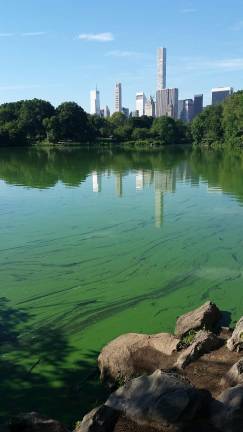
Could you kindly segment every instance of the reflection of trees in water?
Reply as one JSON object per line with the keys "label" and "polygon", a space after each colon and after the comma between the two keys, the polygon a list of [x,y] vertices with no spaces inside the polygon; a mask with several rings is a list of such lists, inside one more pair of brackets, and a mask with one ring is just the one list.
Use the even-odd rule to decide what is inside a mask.
{"label": "reflection of trees in water", "polygon": [[147,170],[172,168],[184,158],[186,153],[183,150],[174,152],[167,150],[162,153],[154,152],[143,153],[135,152],[124,152],[116,150],[110,151],[85,151],[81,149],[73,149],[57,150],[45,148],[38,149],[34,148],[2,148],[0,151],[0,178],[11,184],[18,184],[31,187],[46,188],[54,186],[59,181],[71,186],[78,186],[93,171],[103,172],[109,170],[111,170],[125,174],[131,170],[135,170],[142,169]]}
{"label": "reflection of trees in water", "polygon": [[24,311],[13,308],[5,298],[0,298],[0,387],[2,396],[0,411],[0,423],[4,422],[7,416],[23,411],[38,411],[49,416],[55,417],[64,421],[71,426],[75,421],[80,419],[91,406],[99,403],[99,398],[105,398],[105,391],[99,383],[97,369],[94,365],[97,357],[97,352],[90,352],[86,359],[73,364],[72,368],[65,367],[65,363],[72,350],[65,335],[60,328],[51,328],[45,325],[37,330],[32,329],[29,321],[32,317]]}
{"label": "reflection of trees in water", "polygon": [[194,172],[197,172],[203,180],[207,181],[209,188],[220,188],[225,193],[229,193],[243,203],[243,184],[242,180],[243,172],[243,151],[230,149],[224,151],[220,150],[210,151],[197,149],[192,152],[189,162]]}

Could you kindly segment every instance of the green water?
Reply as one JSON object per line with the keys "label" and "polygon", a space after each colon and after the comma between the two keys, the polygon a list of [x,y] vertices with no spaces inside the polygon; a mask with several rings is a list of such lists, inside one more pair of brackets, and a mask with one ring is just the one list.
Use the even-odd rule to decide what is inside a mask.
{"label": "green water", "polygon": [[71,424],[106,396],[97,379],[95,364],[98,353],[104,344],[124,332],[151,332],[173,331],[177,316],[210,299],[216,302],[225,313],[225,322],[237,320],[243,313],[243,153],[203,152],[184,150],[142,153],[115,151],[50,150],[20,149],[0,150],[0,285],[1,289],[0,312],[0,391],[3,396],[0,411],[2,417],[11,412],[36,410],[63,420]]}

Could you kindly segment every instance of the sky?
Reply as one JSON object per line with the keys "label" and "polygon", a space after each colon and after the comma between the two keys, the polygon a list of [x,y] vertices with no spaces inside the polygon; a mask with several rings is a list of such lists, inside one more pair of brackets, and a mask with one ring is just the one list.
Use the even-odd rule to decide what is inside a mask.
{"label": "sky", "polygon": [[89,91],[97,86],[100,91],[101,107],[107,105],[114,110],[114,86],[116,81],[121,81],[123,88],[123,106],[135,109],[135,92],[144,91],[147,96],[156,94],[156,49],[164,45],[167,49],[167,87],[179,87],[179,99],[189,98],[198,93],[205,93],[205,104],[210,103],[210,88],[221,86],[233,86],[235,90],[243,89],[243,0],[144,0],[124,0],[120,1],[108,0],[0,0],[0,103],[35,97],[51,101],[55,106],[65,101],[74,101],[80,104],[85,110],[89,111]]}

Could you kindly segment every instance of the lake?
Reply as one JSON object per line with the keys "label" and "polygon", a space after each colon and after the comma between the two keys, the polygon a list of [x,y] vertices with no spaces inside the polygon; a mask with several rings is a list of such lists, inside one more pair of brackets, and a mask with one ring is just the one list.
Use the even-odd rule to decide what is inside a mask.
{"label": "lake", "polygon": [[243,152],[204,151],[185,149],[175,149],[153,152],[67,149],[1,148],[0,153],[0,218],[1,240],[0,247],[1,281],[0,318],[0,389],[3,396],[0,411],[3,420],[9,412],[36,410],[72,424],[104,397],[104,391],[97,378],[96,359],[101,347],[115,337],[126,332],[138,332],[153,333],[173,330],[177,316],[211,299],[225,312],[225,323],[233,322],[243,315]]}

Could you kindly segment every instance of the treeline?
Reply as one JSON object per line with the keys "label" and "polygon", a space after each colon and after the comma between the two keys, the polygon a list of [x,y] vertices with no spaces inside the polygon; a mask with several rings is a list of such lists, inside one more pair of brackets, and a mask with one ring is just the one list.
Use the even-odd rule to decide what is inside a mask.
{"label": "treeline", "polygon": [[115,113],[108,119],[103,118],[96,116],[91,116],[84,111],[80,106],[73,102],[66,102],[55,108],[48,102],[42,100],[35,99],[0,105],[0,145],[24,145],[39,142],[57,143],[64,142],[87,143],[93,143],[99,140],[112,140],[116,142],[133,141],[139,142],[140,141],[152,140],[162,145],[181,144],[190,142],[190,134],[188,126],[180,121],[176,121],[168,117],[163,117],[155,119],[151,117],[127,118],[121,113]]}
{"label": "treeline", "polygon": [[238,147],[243,146],[243,91],[239,91],[228,98],[221,104],[214,106],[210,106],[204,109],[202,113],[194,119],[191,125],[191,133],[193,141],[196,146],[206,145],[211,146],[219,146]]}

